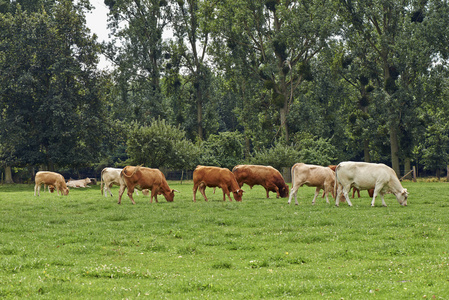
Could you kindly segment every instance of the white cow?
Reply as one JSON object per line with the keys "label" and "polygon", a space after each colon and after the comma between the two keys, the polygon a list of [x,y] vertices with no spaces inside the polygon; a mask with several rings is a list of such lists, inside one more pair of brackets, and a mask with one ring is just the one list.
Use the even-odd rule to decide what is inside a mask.
{"label": "white cow", "polygon": [[[121,168],[113,168],[107,167],[102,170],[101,175],[101,183],[100,185],[101,193],[104,194],[106,198],[107,196],[108,191],[110,195],[113,196],[111,191],[111,187],[114,185],[120,186],[120,187],[124,186],[125,188],[125,184],[123,180],[120,175],[120,174],[123,169]],[[142,191],[144,195],[148,195],[148,190],[142,190]],[[137,196],[139,194],[138,193],[136,189],[135,192]],[[103,190],[103,181],[104,183],[104,193]]]}
{"label": "white cow", "polygon": [[103,181],[104,183],[104,194],[106,198],[107,196],[107,191],[112,196],[111,188],[114,184],[119,186],[124,185],[124,182],[122,182],[120,175],[122,168],[115,168],[105,167],[101,172],[101,182],[100,187],[102,195],[103,193]]}
{"label": "white cow", "polygon": [[406,206],[408,194],[407,190],[403,188],[394,170],[384,164],[380,164],[360,162],[352,162],[348,161],[339,164],[336,169],[336,179],[335,188],[337,188],[336,206],[339,206],[339,198],[342,192],[349,206],[352,206],[348,194],[351,188],[354,187],[360,190],[374,189],[373,198],[371,204],[374,207],[376,195],[380,194],[383,206],[387,206],[384,200],[384,194],[390,192],[394,194],[401,205]]}
{"label": "white cow", "polygon": [[314,204],[320,190],[323,189],[326,197],[326,202],[329,203],[328,195],[330,191],[333,197],[334,195],[335,172],[328,167],[325,167],[316,165],[312,165],[301,163],[296,163],[292,168],[291,172],[292,176],[292,180],[293,186],[289,198],[288,203],[290,205],[293,195],[295,199],[295,204],[298,205],[297,196],[298,189],[305,184],[305,185],[309,186],[316,187],[316,189],[312,204]]}

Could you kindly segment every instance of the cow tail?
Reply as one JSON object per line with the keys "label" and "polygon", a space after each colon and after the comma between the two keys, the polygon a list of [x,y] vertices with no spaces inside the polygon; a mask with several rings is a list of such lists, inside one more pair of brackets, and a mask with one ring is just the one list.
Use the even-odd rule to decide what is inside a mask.
{"label": "cow tail", "polygon": [[294,184],[294,177],[295,179],[294,175],[294,172],[296,164],[294,164],[291,170],[291,174],[292,188],[293,190]]}
{"label": "cow tail", "polygon": [[101,179],[100,184],[101,194],[103,195],[104,194],[103,191],[103,176],[104,168],[101,172]]}
{"label": "cow tail", "polygon": [[337,181],[338,183],[337,171],[339,167],[339,166],[338,164],[335,170],[335,179],[334,186],[334,190],[335,200],[337,197]]}
{"label": "cow tail", "polygon": [[127,175],[126,173],[126,169],[127,167],[124,168],[121,173],[125,176],[129,178],[131,177],[140,169],[141,165],[137,166],[136,165],[135,169],[131,175]]}

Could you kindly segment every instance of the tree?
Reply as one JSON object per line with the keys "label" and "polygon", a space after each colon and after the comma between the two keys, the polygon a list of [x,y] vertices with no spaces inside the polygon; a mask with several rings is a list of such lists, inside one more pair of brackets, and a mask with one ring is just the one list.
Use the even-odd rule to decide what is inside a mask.
{"label": "tree", "polygon": [[[363,49],[362,57],[364,65],[377,83],[377,97],[378,101],[377,106],[385,108],[384,121],[388,128],[392,167],[399,176],[400,141],[402,129],[407,127],[404,117],[414,112],[417,104],[410,91],[417,77],[433,67],[432,58],[436,55],[447,56],[447,47],[441,47],[440,40],[447,41],[448,37],[443,28],[449,25],[446,17],[442,17],[448,10],[448,3],[439,1],[359,1],[340,0],[341,7],[340,14],[344,22],[344,38],[347,43],[348,51],[356,51]],[[405,154],[410,155],[411,149]],[[412,131],[408,127],[408,132]]]}
{"label": "tree", "polygon": [[209,36],[210,30],[208,24],[212,15],[214,1],[186,0],[176,0],[172,25],[174,33],[175,39],[171,44],[171,48],[174,56],[180,58],[181,67],[184,67],[188,75],[188,79],[193,86],[195,93],[197,132],[199,141],[204,139],[203,108],[205,104],[210,96],[208,90],[210,86],[211,77],[211,73],[206,63],[206,55],[209,45]]}
{"label": "tree", "polygon": [[114,100],[116,108],[122,111],[122,116],[131,120],[138,119],[146,123],[159,116],[166,117],[160,82],[163,70],[163,64],[167,50],[164,45],[162,36],[171,17],[171,6],[167,1],[153,0],[146,1],[134,0],[104,0],[110,9],[109,18],[109,28],[111,28],[114,39],[104,45],[104,51],[106,55],[117,67],[114,72],[116,87]]}
{"label": "tree", "polygon": [[311,80],[310,61],[327,45],[327,39],[333,35],[336,28],[333,23],[335,12],[332,1],[294,1],[290,0],[280,1],[234,1],[222,1],[216,10],[217,20],[221,24],[216,27],[216,34],[223,40],[222,44],[228,46],[234,52],[236,48],[241,47],[247,50],[247,58],[251,63],[249,67],[257,78],[264,83],[265,87],[271,94],[271,102],[279,112],[281,131],[286,141],[290,139],[287,118],[291,103],[297,95],[299,86],[306,80]]}
{"label": "tree", "polygon": [[127,152],[130,157],[128,163],[132,164],[143,165],[154,168],[167,167],[165,168],[193,169],[197,163],[198,150],[193,143],[187,140],[185,136],[185,132],[180,128],[167,124],[165,120],[161,119],[157,119],[152,121],[150,125],[140,125],[135,121],[130,127],[127,143]]}
{"label": "tree", "polygon": [[201,143],[202,152],[199,158],[199,164],[204,165],[218,166],[230,169],[231,170],[237,164],[241,163],[244,152],[243,137],[239,132],[221,132],[216,135],[214,134],[210,135],[207,141]]}
{"label": "tree", "polygon": [[45,11],[27,13],[18,6],[14,15],[9,13],[0,16],[0,69],[0,108],[1,114],[0,127],[8,129],[0,133],[1,159],[4,163],[10,163],[17,166],[32,165],[40,165],[53,170],[56,165],[77,167],[89,164],[96,156],[101,140],[100,128],[103,123],[100,74],[96,72],[99,47],[85,26],[84,5],[73,5],[71,1],[63,1],[51,7],[51,14]]}

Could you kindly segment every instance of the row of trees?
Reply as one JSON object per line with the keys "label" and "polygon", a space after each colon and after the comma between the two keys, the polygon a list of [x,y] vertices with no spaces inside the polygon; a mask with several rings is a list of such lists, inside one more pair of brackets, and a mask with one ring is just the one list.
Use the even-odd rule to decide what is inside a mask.
{"label": "row of trees", "polygon": [[[241,162],[270,164],[277,167],[290,167],[296,160],[324,165],[344,160],[360,160],[389,163],[398,174],[409,170],[412,163],[437,173],[448,164],[448,116],[449,109],[447,77],[449,4],[442,0],[370,1],[331,0],[310,1],[288,0],[104,0],[110,10],[109,19],[113,39],[100,45],[85,26],[85,13],[91,9],[89,1],[49,0],[32,1],[20,0],[0,4],[0,126],[0,159],[4,167],[74,168],[100,168],[107,165],[142,164],[152,167],[191,169],[198,163],[231,166]],[[105,54],[115,67],[110,73],[97,69],[98,57]],[[172,32],[172,38],[164,39],[163,32]]]}

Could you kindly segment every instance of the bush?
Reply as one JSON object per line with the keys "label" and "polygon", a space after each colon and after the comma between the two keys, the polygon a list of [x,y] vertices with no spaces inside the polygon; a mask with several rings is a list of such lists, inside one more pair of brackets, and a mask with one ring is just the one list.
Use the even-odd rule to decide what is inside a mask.
{"label": "bush", "polygon": [[136,165],[141,164],[148,167],[158,168],[162,167],[180,169],[192,169],[195,167],[198,155],[198,149],[193,143],[186,139],[184,131],[178,127],[166,124],[165,120],[158,119],[153,121],[150,125],[140,125],[134,122],[131,127],[127,142],[127,151],[130,158],[127,163]]}
{"label": "bush", "polygon": [[204,165],[224,167],[232,170],[233,167],[241,162],[244,155],[244,138],[242,134],[236,131],[234,132],[222,132],[217,135],[211,134],[207,141],[203,142],[201,146],[202,150],[199,160],[199,164]]}
{"label": "bush", "polygon": [[253,164],[264,165],[269,165],[279,170],[283,167],[287,167],[289,168],[295,163],[299,161],[300,157],[300,153],[296,150],[294,146],[283,145],[282,143],[276,143],[274,147],[270,148],[269,149],[265,148],[260,151],[254,152],[252,159],[249,161]]}

